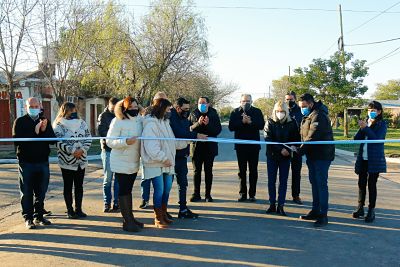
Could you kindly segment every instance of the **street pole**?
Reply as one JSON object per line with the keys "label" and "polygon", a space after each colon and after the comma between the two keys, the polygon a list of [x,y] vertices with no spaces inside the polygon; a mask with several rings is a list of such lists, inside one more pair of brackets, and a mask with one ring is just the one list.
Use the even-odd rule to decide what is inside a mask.
{"label": "street pole", "polygon": [[[345,57],[344,44],[343,27],[342,12],[341,5],[339,5],[340,26],[341,34],[338,44],[339,44],[339,48],[341,51],[342,70],[343,72],[343,79],[346,80],[346,76],[345,63],[346,62]],[[347,137],[348,137],[349,132],[348,123],[348,114],[347,107],[345,107],[344,112],[343,120],[344,124],[344,136]]]}

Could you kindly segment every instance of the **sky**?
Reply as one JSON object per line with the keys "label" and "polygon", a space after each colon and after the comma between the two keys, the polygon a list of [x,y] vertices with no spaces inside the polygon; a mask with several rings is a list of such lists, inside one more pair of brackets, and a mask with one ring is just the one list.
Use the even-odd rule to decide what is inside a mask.
{"label": "sky", "polygon": [[[320,1],[312,0],[284,0],[279,1],[257,0],[195,0],[195,11],[199,13],[204,17],[207,30],[211,56],[210,63],[211,70],[225,82],[232,82],[237,84],[240,89],[232,95],[231,104],[239,103],[239,97],[241,93],[251,93],[254,99],[268,95],[268,89],[273,80],[288,74],[290,65],[292,70],[298,67],[306,67],[315,58],[329,58],[337,49],[337,40],[340,35],[340,28],[338,7],[341,3],[343,12],[344,44],[353,44],[373,42],[400,37],[400,2],[385,0]],[[365,83],[369,89],[366,96],[370,97],[375,90],[377,83],[384,83],[390,79],[400,79],[399,67],[400,53],[400,40],[380,44],[363,46],[345,47],[346,51],[353,52],[356,59],[367,59],[367,65],[398,48],[391,57],[371,65]],[[138,17],[148,12],[151,1],[147,0],[122,0],[120,4],[125,4]],[[310,11],[297,9],[322,9],[331,11]],[[358,11],[376,11],[374,12],[352,12],[349,10]],[[378,14],[392,6],[393,7],[380,15]],[[228,8],[230,7],[252,7],[250,8]],[[270,8],[285,8],[284,10]]]}

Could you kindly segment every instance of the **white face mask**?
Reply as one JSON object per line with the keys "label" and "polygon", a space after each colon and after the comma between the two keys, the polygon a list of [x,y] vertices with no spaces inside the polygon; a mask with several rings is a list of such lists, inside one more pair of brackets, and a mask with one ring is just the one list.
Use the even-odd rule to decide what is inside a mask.
{"label": "white face mask", "polygon": [[286,114],[285,112],[276,112],[276,117],[280,120],[284,119]]}

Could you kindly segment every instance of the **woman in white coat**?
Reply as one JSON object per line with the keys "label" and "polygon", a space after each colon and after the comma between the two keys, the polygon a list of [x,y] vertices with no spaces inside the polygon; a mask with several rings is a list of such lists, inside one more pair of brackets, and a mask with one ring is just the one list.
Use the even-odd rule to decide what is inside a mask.
{"label": "woman in white coat", "polygon": [[111,171],[115,173],[115,177],[119,184],[119,200],[121,213],[123,217],[123,230],[130,232],[138,232],[145,225],[135,219],[132,210],[132,188],[138,172],[140,164],[140,141],[136,138],[142,134],[142,121],[140,116],[138,116],[139,110],[137,100],[129,96],[123,100],[118,102],[114,110],[116,116],[112,121],[110,125],[107,137],[127,137],[123,139],[107,139],[106,144],[112,149],[110,157],[110,163]]}
{"label": "woman in white coat", "polygon": [[143,123],[143,137],[150,137],[155,139],[150,139],[142,140],[141,155],[143,166],[143,171],[144,179],[150,179],[154,188],[153,202],[154,204],[155,220],[154,220],[156,227],[163,228],[167,228],[172,221],[167,217],[167,208],[170,190],[171,190],[174,172],[176,148],[176,142],[172,139],[174,136],[169,120],[172,105],[167,99],[156,99],[151,107],[151,113],[145,116]]}

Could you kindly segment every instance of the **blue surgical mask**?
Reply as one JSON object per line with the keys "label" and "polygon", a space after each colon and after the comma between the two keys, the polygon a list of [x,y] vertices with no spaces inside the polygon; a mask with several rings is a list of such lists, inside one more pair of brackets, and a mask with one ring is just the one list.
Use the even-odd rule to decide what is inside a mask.
{"label": "blue surgical mask", "polygon": [[369,112],[368,111],[368,115],[370,119],[376,119],[377,115],[377,112],[373,111]]}
{"label": "blue surgical mask", "polygon": [[201,113],[207,113],[207,104],[198,104],[198,108]]}
{"label": "blue surgical mask", "polygon": [[302,109],[301,107],[301,112],[304,116],[308,116],[310,113],[310,108],[308,107],[303,107]]}
{"label": "blue surgical mask", "polygon": [[29,115],[30,116],[34,118],[39,116],[39,115],[41,111],[41,109],[35,108],[28,108],[28,111],[27,111]]}

